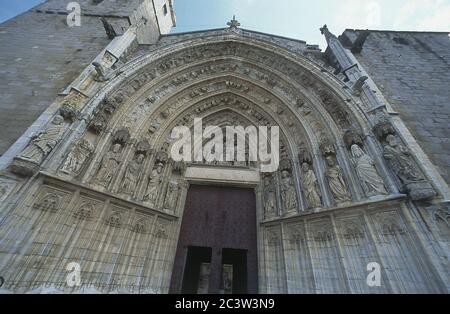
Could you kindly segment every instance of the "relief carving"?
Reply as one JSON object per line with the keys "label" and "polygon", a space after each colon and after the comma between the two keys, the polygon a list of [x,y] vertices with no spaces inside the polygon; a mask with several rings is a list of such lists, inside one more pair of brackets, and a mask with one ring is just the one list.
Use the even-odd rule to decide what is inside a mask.
{"label": "relief carving", "polygon": [[318,185],[318,181],[314,172],[309,163],[303,161],[302,168],[302,174],[301,179],[303,191],[308,204],[308,208],[318,208],[322,206],[321,200],[321,196],[320,191]]}
{"label": "relief carving", "polygon": [[122,160],[121,153],[122,155],[122,146],[119,142],[112,145],[110,150],[102,160],[98,171],[93,182],[105,187],[108,187],[114,177],[119,169],[120,164]]}
{"label": "relief carving", "polygon": [[144,196],[144,201],[145,201],[153,205],[157,204],[156,203],[160,185],[162,181],[162,173],[164,168],[164,164],[160,162],[156,164],[150,175],[148,180],[148,184]]}
{"label": "relief carving", "polygon": [[391,168],[397,176],[402,184],[402,190],[410,196],[412,200],[427,200],[433,198],[436,194],[435,190],[427,180],[417,165],[409,149],[403,145],[398,137],[394,128],[383,113],[377,113],[376,118],[376,124],[374,127],[374,132],[379,138],[383,145],[383,155]]}
{"label": "relief carving", "polygon": [[164,204],[164,208],[170,210],[175,211],[178,201],[179,196],[180,188],[179,184],[176,182],[169,182],[167,189],[167,191]]}
{"label": "relief carving", "polygon": [[64,128],[63,117],[57,114],[53,119],[50,125],[49,125],[42,131],[34,135],[29,143],[25,148],[14,160],[11,166],[11,170],[16,173],[22,175],[31,176],[38,170],[39,166],[47,155],[53,150],[60,140]]}
{"label": "relief carving", "polygon": [[73,213],[73,217],[80,220],[90,220],[94,217],[94,213],[95,209],[93,204],[89,202],[85,202]]}
{"label": "relief carving", "polygon": [[94,146],[88,141],[82,138],[76,142],[74,147],[69,153],[61,169],[61,171],[66,173],[71,174],[79,175],[85,163],[90,157],[94,150]]}
{"label": "relief carving", "polygon": [[142,153],[138,153],[128,165],[125,172],[121,186],[121,192],[128,194],[133,194],[136,188],[141,176],[143,167],[143,163],[145,159],[145,155]]}
{"label": "relief carving", "polygon": [[343,175],[341,167],[337,163],[333,156],[326,157],[327,168],[325,174],[328,180],[329,186],[334,198],[337,203],[347,203],[351,201],[351,198],[345,181]]}
{"label": "relief carving", "polygon": [[40,201],[33,206],[33,208],[43,211],[46,211],[55,212],[58,210],[60,206],[61,196],[55,193],[49,192],[44,195]]}
{"label": "relief carving", "polygon": [[273,183],[273,178],[269,177],[271,176],[266,176],[264,179],[264,199],[265,219],[269,219],[278,215],[277,211],[276,198],[276,192],[275,187]]}
{"label": "relief carving", "polygon": [[79,92],[73,89],[72,89],[69,94],[64,99],[59,110],[59,114],[65,119],[71,122],[73,122],[78,116],[80,112],[80,106],[84,100],[85,96],[84,96]]}
{"label": "relief carving", "polygon": [[287,212],[292,212],[297,210],[297,200],[295,188],[290,172],[286,170],[283,170],[281,176],[282,176],[281,181],[281,195],[282,201],[284,208]]}
{"label": "relief carving", "polygon": [[374,162],[372,158],[361,149],[361,147],[354,143],[351,147],[352,158],[356,171],[362,185],[363,189],[367,196],[386,195],[388,194],[384,184],[383,180],[378,173]]}

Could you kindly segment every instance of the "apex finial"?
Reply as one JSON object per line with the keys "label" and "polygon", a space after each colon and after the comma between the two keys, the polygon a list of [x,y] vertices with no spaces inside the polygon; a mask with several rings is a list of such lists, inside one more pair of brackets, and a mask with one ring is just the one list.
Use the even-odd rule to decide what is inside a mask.
{"label": "apex finial", "polygon": [[321,34],[325,34],[324,33],[329,31],[327,25],[325,24],[324,26],[320,28]]}
{"label": "apex finial", "polygon": [[242,25],[236,20],[235,15],[233,15],[233,19],[229,22],[226,24],[231,28],[237,28]]}

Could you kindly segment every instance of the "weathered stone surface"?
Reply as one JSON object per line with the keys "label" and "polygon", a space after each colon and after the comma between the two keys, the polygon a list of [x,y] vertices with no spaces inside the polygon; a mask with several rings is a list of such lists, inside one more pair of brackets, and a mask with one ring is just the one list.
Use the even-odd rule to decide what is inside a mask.
{"label": "weathered stone surface", "polygon": [[[227,243],[254,242],[251,255],[251,292],[268,293],[448,293],[450,286],[448,267],[449,220],[448,205],[443,199],[446,190],[415,155],[417,148],[389,118],[380,98],[372,89],[372,79],[355,66],[336,76],[324,60],[331,57],[333,66],[342,70],[352,65],[352,55],[326,27],[321,28],[329,44],[325,55],[303,42],[241,29],[236,19],[223,29],[177,35],[165,35],[153,46],[143,45],[142,41],[160,34],[148,34],[157,19],[142,20],[142,1],[119,2],[105,1],[87,7],[89,14],[104,16],[138,8],[129,20],[133,25],[122,33],[108,20],[117,36],[103,51],[85,63],[89,66],[77,79],[67,96],[55,102],[56,110],[48,113],[48,121],[33,138],[22,137],[27,160],[18,151],[11,168],[4,168],[0,177],[0,272],[6,279],[5,290],[18,293],[157,293],[180,292],[186,254],[186,235],[201,233],[200,239],[217,241],[213,245]],[[250,159],[249,148],[240,149],[237,135],[232,160],[209,160],[199,153],[214,140],[209,136],[196,141],[190,154],[193,160],[175,162],[171,152],[174,142],[170,135],[174,126],[185,126],[191,131],[198,116],[202,118],[203,126],[217,126],[220,131],[231,125],[249,128],[263,126],[280,126],[280,142],[270,147],[279,152],[279,168],[262,174],[264,162]],[[226,200],[220,192],[189,217],[199,217],[195,223],[183,223],[190,185],[220,185],[248,188],[245,199]],[[83,269],[80,287],[69,287],[66,282],[67,264],[77,262]],[[381,266],[381,286],[367,285],[367,267],[374,264]],[[170,4],[161,29],[172,24],[171,2],[155,1],[156,14],[161,14],[164,4]],[[359,36],[353,51],[362,54],[371,35]],[[62,2],[54,0],[44,4],[47,11],[58,10]],[[221,250],[215,250],[211,262],[221,265]],[[252,227],[247,230],[235,230],[251,217]],[[64,123],[64,132],[55,132],[55,120]],[[27,175],[33,178],[15,177],[14,172]],[[207,186],[196,191],[216,191]],[[101,23],[96,31],[106,32]],[[32,161],[32,166],[15,163]],[[232,206],[217,206],[229,201]],[[235,159],[240,154],[245,160]]]}

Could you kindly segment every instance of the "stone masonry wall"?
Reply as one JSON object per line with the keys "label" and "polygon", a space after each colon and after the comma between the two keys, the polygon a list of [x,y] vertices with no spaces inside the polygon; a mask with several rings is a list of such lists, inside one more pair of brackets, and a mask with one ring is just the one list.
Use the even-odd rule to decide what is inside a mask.
{"label": "stone masonry wall", "polygon": [[81,72],[110,41],[106,34],[99,17],[82,17],[82,25],[78,27],[67,27],[65,15],[30,11],[0,25],[0,123],[1,127],[0,144],[0,155],[2,155],[39,116],[65,87],[78,76]]}
{"label": "stone masonry wall", "polygon": [[[438,168],[445,181],[450,184],[450,60],[450,38],[447,33],[405,32],[393,32],[371,31],[364,44],[361,53],[353,53],[381,90],[383,94],[399,114],[423,149]],[[359,31],[346,30],[340,38],[344,44],[353,43]]]}

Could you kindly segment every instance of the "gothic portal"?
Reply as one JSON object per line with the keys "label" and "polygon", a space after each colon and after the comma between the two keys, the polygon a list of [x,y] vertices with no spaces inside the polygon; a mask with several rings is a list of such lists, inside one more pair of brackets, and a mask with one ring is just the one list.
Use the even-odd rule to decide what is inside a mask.
{"label": "gothic portal", "polygon": [[[367,34],[361,34],[351,50],[324,26],[321,30],[329,45],[326,52],[300,41],[242,29],[234,18],[226,28],[181,34],[166,34],[174,22],[172,1],[131,1],[153,6],[159,17],[133,15],[128,25],[118,27],[115,20],[102,19],[110,40],[60,93],[52,96],[52,104],[0,159],[0,275],[6,280],[1,292],[204,293],[417,293],[448,292],[450,282],[448,265],[449,235],[448,186],[377,86],[354,56]],[[259,162],[181,162],[171,159],[171,131],[176,125],[193,128],[194,118],[202,118],[204,125],[226,126],[280,126],[280,158],[277,172],[261,173]],[[69,263],[79,263],[81,280],[80,285],[68,286],[67,279]],[[85,18],[97,23],[100,16],[113,14],[100,4]],[[371,285],[367,279],[370,271],[379,268],[380,285]],[[40,15],[58,6],[59,1],[50,1],[42,4]]]}

